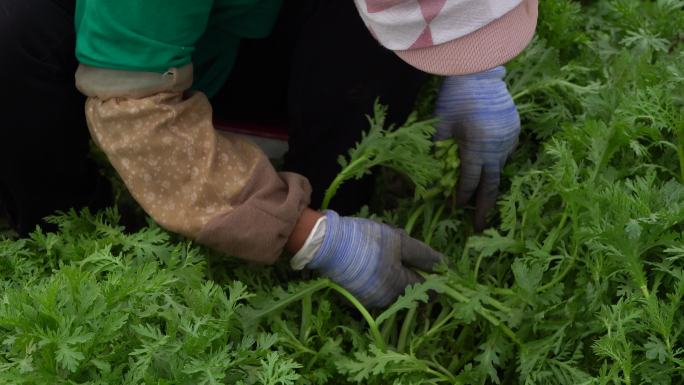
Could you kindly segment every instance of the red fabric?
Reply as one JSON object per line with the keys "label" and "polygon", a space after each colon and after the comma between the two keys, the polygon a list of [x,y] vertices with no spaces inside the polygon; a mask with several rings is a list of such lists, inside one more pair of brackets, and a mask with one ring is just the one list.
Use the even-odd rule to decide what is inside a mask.
{"label": "red fabric", "polygon": [[214,122],[215,128],[222,131],[245,135],[254,136],[284,141],[288,141],[288,131],[286,125],[279,125],[275,124],[271,125],[259,124],[241,121],[236,121],[218,120]]}

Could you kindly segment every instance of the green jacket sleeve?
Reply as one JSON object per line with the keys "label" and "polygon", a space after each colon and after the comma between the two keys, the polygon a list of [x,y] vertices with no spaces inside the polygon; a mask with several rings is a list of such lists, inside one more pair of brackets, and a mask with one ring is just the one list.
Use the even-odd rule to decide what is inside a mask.
{"label": "green jacket sleeve", "polygon": [[193,88],[203,91],[210,96],[220,88],[232,69],[241,38],[259,38],[269,35],[283,0],[78,0],[75,19],[77,36],[76,55],[80,63],[93,67],[116,70],[164,73],[171,68],[178,68],[193,63],[195,70],[195,80]]}
{"label": "green jacket sleeve", "polygon": [[97,67],[123,70],[163,72],[172,67],[180,67],[191,62],[196,43],[206,30],[214,1],[210,0],[78,0],[75,19],[77,36],[76,55],[81,63]]}

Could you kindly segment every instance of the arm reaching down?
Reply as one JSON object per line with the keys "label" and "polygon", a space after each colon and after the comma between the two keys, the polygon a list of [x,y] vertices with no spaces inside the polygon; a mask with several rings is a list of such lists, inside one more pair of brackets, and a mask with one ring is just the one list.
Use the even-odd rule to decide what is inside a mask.
{"label": "arm reaching down", "polygon": [[[211,1],[187,2],[180,0],[142,2],[131,0],[103,0],[98,2],[81,0],[77,20],[77,55],[81,63],[76,75],[76,86],[88,97],[85,110],[89,129],[96,144],[103,150],[133,196],[149,215],[162,226],[223,252],[248,260],[266,263],[274,262],[284,248],[297,253],[295,260],[328,276],[370,305],[381,306],[388,304],[409,284],[420,278],[402,263],[428,269],[442,259],[440,255],[400,231],[375,222],[353,218],[340,218],[331,211],[323,215],[308,208],[311,187],[305,177],[291,173],[277,173],[258,147],[238,137],[216,131],[212,124],[212,108],[204,93],[189,90],[193,83],[193,66],[190,55],[196,42],[204,33],[211,8]],[[238,7],[247,7],[251,4],[276,4],[279,0],[254,0],[236,3]]]}
{"label": "arm reaching down", "polygon": [[[224,252],[254,261],[271,262],[280,254],[302,211],[308,204],[310,189],[307,179],[296,174],[275,172],[266,156],[254,145],[239,138],[216,131],[212,124],[212,109],[203,93],[176,91],[179,73],[174,70],[160,75],[149,73],[147,82],[139,82],[149,88],[155,76],[168,83],[167,90],[140,97],[141,90],[127,89],[133,98],[122,94],[112,97],[109,82],[117,73],[126,77],[131,75],[122,71],[100,70],[82,67],[76,81],[89,97],[86,104],[86,116],[93,139],[105,153],[136,200],[162,226]],[[98,79],[109,79],[98,87]],[[88,78],[87,85],[81,85]]]}

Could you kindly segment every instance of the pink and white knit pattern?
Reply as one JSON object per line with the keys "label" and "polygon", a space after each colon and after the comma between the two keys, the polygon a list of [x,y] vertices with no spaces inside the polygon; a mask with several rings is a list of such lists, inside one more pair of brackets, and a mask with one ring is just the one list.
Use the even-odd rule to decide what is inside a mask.
{"label": "pink and white knit pattern", "polygon": [[469,34],[483,27],[506,14],[520,4],[524,0],[355,0],[358,9],[364,21],[371,32],[382,45],[391,50],[404,50],[422,48],[442,44]]}

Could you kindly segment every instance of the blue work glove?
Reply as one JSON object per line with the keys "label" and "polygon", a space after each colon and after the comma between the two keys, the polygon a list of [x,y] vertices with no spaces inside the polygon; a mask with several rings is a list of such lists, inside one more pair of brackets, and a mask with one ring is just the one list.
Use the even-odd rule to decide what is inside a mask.
{"label": "blue work glove", "polygon": [[306,267],[317,270],[349,291],[366,306],[375,308],[388,306],[403,292],[407,285],[423,281],[421,277],[409,267],[413,267],[429,272],[444,260],[443,256],[425,244],[412,238],[403,231],[371,220],[349,217],[341,217],[333,211],[325,211],[326,221],[322,244]]}
{"label": "blue work glove", "polygon": [[436,106],[436,115],[439,119],[435,140],[454,138],[458,144],[461,163],[460,174],[456,194],[456,203],[462,207],[475,195],[476,206],[474,224],[476,231],[485,229],[487,215],[495,205],[498,193],[501,171],[508,157],[516,146],[520,130],[520,119],[517,109],[504,81],[505,70],[502,66],[476,74],[446,77],[440,90]]}

